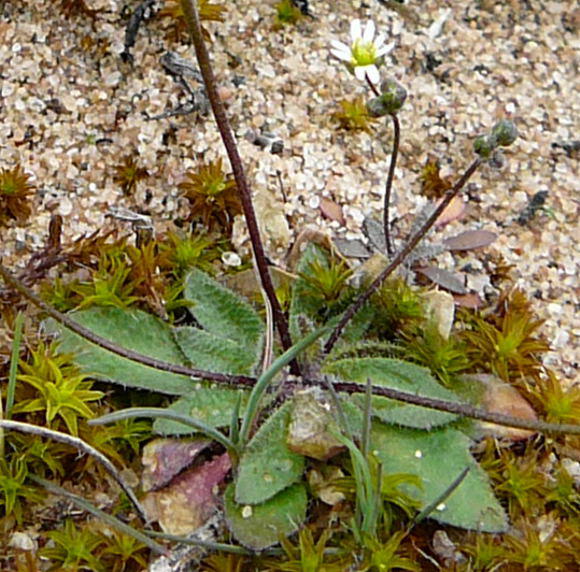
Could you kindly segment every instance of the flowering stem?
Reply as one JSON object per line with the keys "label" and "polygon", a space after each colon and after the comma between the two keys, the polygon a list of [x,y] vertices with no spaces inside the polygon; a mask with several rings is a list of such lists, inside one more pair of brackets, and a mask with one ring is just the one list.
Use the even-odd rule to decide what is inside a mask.
{"label": "flowering stem", "polygon": [[391,112],[390,116],[393,122],[394,134],[394,138],[393,147],[385,189],[383,216],[383,222],[384,234],[388,256],[391,257],[393,254],[393,248],[390,233],[390,200],[392,187],[400,142],[400,124],[397,115]]}
{"label": "flowering stem", "polygon": [[365,79],[368,85],[375,96],[378,97],[381,95],[375,84],[371,81],[368,75],[369,74],[365,74]]}
{"label": "flowering stem", "polygon": [[[180,0],[185,20],[188,26],[207,93],[217,125],[229,159],[240,196],[243,210],[261,283],[271,304],[275,321],[284,351],[293,346],[287,320],[276,294],[269,271],[267,262],[251,197],[251,193],[233,134],[225,112],[224,106],[218,94],[216,81],[203,37],[196,0]],[[299,373],[297,362],[291,364],[292,373]]]}
{"label": "flowering stem", "polygon": [[467,169],[460,179],[456,183],[446,194],[441,202],[422,226],[409,240],[389,264],[371,284],[355,301],[347,310],[344,314],[327,341],[324,348],[325,353],[330,352],[346,326],[353,317],[363,306],[382,283],[401,264],[428,232],[442,213],[453,199],[459,193],[473,173],[475,172],[481,163],[481,159],[477,158],[472,163]]}

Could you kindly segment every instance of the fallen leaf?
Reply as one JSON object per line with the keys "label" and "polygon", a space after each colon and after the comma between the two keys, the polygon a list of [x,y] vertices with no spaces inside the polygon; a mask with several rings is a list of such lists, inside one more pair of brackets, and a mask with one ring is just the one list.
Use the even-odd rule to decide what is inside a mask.
{"label": "fallen leaf", "polygon": [[289,449],[296,453],[323,461],[327,460],[344,450],[345,446],[332,435],[329,429],[339,430],[331,414],[331,405],[313,390],[298,391],[293,400],[293,409],[288,429],[287,444]]}
{"label": "fallen leaf", "polygon": [[[525,420],[537,421],[537,414],[527,400],[523,398],[516,388],[504,382],[499,378],[490,374],[476,374],[465,376],[470,382],[483,384],[483,393],[480,404],[489,412],[507,415]],[[518,441],[527,439],[533,435],[534,431],[508,427],[486,422],[477,422],[484,434],[513,441]]]}
{"label": "fallen leaf", "polygon": [[359,258],[366,259],[370,257],[371,253],[364,243],[360,240],[356,239],[351,240],[345,239],[337,238],[333,241],[336,247],[342,256],[349,258]]}
{"label": "fallen leaf", "polygon": [[456,294],[466,294],[468,291],[464,285],[463,277],[441,268],[432,266],[427,267],[421,267],[416,269],[417,272],[425,276],[430,280],[442,288]]}
{"label": "fallen leaf", "polygon": [[483,305],[483,301],[480,296],[476,293],[467,293],[465,294],[453,294],[454,300],[457,306],[464,307],[470,309],[478,309]]}
{"label": "fallen leaf", "polygon": [[314,496],[326,504],[333,506],[344,500],[346,496],[340,489],[336,481],[344,477],[344,474],[338,466],[326,465],[319,470],[315,469],[310,470],[307,475],[308,484]]}
{"label": "fallen leaf", "polygon": [[493,232],[485,230],[469,230],[452,237],[448,238],[443,241],[448,250],[457,251],[470,250],[484,247],[489,245],[497,239],[497,235]]}
{"label": "fallen leaf", "polygon": [[184,469],[190,465],[198,454],[210,445],[211,441],[206,439],[185,440],[184,439],[156,439],[148,443],[143,449],[142,462],[144,469],[142,476],[142,487],[145,492],[161,488],[167,484]]}
{"label": "fallen leaf", "polygon": [[382,253],[386,252],[386,244],[383,224],[374,218],[366,217],[363,222],[362,228],[363,232],[368,239],[375,250]]}
{"label": "fallen leaf", "polygon": [[[254,268],[250,268],[234,274],[227,274],[221,281],[226,287],[249,299],[254,297],[260,295],[261,288]],[[271,264],[269,268],[273,284],[276,289],[286,286],[290,286],[297,277],[293,274]]]}
{"label": "fallen leaf", "polygon": [[440,558],[442,559],[445,566],[451,568],[458,564],[464,563],[466,559],[465,555],[459,551],[457,547],[449,537],[446,531],[442,530],[438,530],[433,534],[432,544],[434,553]]}
{"label": "fallen leaf", "polygon": [[231,463],[228,455],[225,453],[201,465],[185,471],[173,480],[171,484],[160,490],[147,493],[142,502],[149,520],[157,522],[165,533],[177,535],[188,535],[204,524],[217,509],[220,501],[214,493],[214,489],[225,477],[231,468]]}
{"label": "fallen leaf", "polygon": [[[454,197],[446,208],[437,219],[434,226],[443,226],[451,222],[459,219],[465,213],[466,203],[461,196]],[[441,199],[435,204],[439,205],[443,199]]]}
{"label": "fallen leaf", "polygon": [[323,217],[330,220],[339,222],[339,224],[344,225],[345,221],[342,208],[339,204],[330,199],[323,197],[320,201],[320,210]]}

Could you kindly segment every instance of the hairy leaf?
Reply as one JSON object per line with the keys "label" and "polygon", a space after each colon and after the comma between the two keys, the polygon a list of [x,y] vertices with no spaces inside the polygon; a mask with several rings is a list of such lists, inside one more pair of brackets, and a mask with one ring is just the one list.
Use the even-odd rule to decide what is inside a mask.
{"label": "hairy leaf", "polygon": [[242,374],[250,374],[259,354],[259,346],[251,350],[230,339],[222,336],[217,336],[209,332],[193,327],[180,327],[175,329],[175,339],[181,348],[185,356],[190,362],[193,367],[221,373]]}
{"label": "hairy leaf", "polygon": [[228,525],[234,536],[242,545],[254,550],[261,550],[277,543],[280,537],[289,535],[298,529],[306,517],[307,497],[305,486],[301,484],[295,484],[282,491],[262,504],[256,505],[245,505],[236,503],[234,499],[235,493],[233,484],[227,488],[225,495],[225,512]]}
{"label": "hairy leaf", "polygon": [[188,309],[200,325],[207,331],[219,337],[228,339],[238,343],[245,348],[249,348],[255,356],[260,352],[264,327],[261,320],[250,304],[230,290],[229,290],[207,275],[196,269],[187,275],[185,282],[184,298],[195,303]]}
{"label": "hairy leaf", "polygon": [[[168,409],[174,411],[185,414],[212,427],[224,427],[230,424],[233,409],[237,401],[240,390],[226,388],[200,387],[173,403]],[[178,435],[189,434],[195,431],[180,423],[166,419],[156,419],[153,425],[153,430],[157,433],[164,435]],[[247,400],[247,393],[242,390],[243,397],[242,406]]]}
{"label": "hairy leaf", "polygon": [[[96,334],[121,346],[151,357],[175,364],[185,365],[181,351],[173,339],[169,326],[157,318],[140,310],[109,307],[96,307],[69,314],[70,318],[89,329]],[[186,394],[196,385],[189,377],[170,373],[162,372],[114,354],[87,341],[64,327],[49,320],[49,328],[58,331],[61,340],[60,351],[76,354],[75,361],[84,372],[98,379],[127,386],[169,394]]]}
{"label": "hairy leaf", "polygon": [[264,423],[249,443],[240,460],[235,491],[236,502],[244,504],[257,504],[265,501],[300,478],[304,468],[304,457],[293,452],[289,449],[286,442],[292,402],[288,401],[270,416]]}
{"label": "hairy leaf", "polygon": [[[438,384],[431,374],[428,369],[402,360],[386,358],[360,358],[338,360],[325,367],[326,372],[334,374],[347,381],[352,381],[365,384],[369,377],[372,384],[407,392],[427,397],[443,399],[458,402],[459,398],[454,393]],[[372,414],[385,422],[400,424],[404,426],[425,429],[448,423],[456,419],[456,415],[449,413],[432,410],[423,407],[407,404],[375,395],[372,399]],[[351,401],[362,407],[364,400],[363,395],[352,395]]]}
{"label": "hairy leaf", "polygon": [[422,489],[412,486],[401,485],[402,489],[424,507],[437,500],[466,467],[470,467],[470,471],[466,477],[444,502],[435,508],[429,517],[443,523],[484,532],[500,533],[507,529],[507,518],[503,509],[493,494],[487,475],[479,466],[468,451],[470,443],[467,436],[454,428],[447,427],[427,432],[413,429],[407,429],[389,426],[380,422],[374,422],[371,433],[371,446],[374,453],[382,464],[383,474],[406,473],[418,475],[422,481]]}

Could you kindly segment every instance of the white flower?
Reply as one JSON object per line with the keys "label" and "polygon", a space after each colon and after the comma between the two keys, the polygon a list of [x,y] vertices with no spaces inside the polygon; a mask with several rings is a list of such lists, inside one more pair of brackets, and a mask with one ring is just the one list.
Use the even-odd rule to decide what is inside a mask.
{"label": "white flower", "polygon": [[351,22],[350,30],[351,40],[350,46],[338,41],[331,41],[332,47],[331,52],[334,56],[343,61],[353,70],[356,77],[360,80],[367,78],[374,84],[378,84],[380,80],[377,64],[379,60],[393,49],[394,43],[385,45],[385,38],[384,34],[379,34],[375,39],[375,23],[371,20],[368,21],[363,32],[360,20],[356,19]]}

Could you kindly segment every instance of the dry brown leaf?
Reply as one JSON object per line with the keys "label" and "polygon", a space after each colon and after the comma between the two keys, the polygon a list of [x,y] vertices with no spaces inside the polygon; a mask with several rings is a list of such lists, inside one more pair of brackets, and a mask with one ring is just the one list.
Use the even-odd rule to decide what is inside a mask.
{"label": "dry brown leaf", "polygon": [[467,293],[465,294],[453,294],[454,300],[457,306],[464,307],[470,309],[476,309],[480,308],[483,304],[481,297],[476,293]]}
{"label": "dry brown leaf", "polygon": [[430,266],[426,267],[421,267],[416,269],[417,272],[425,276],[430,280],[442,288],[456,294],[466,294],[468,291],[464,285],[463,275],[459,275],[438,267]]}
{"label": "dry brown leaf", "polygon": [[[511,385],[505,383],[496,376],[489,374],[477,374],[468,376],[470,380],[479,382],[485,387],[481,403],[488,412],[507,415],[525,420],[537,421],[537,414],[527,400]],[[484,433],[500,438],[516,441],[527,439],[533,435],[534,431],[502,426],[486,422],[478,422]]]}
{"label": "dry brown leaf", "polygon": [[455,306],[453,296],[446,292],[435,290],[423,293],[421,296],[425,303],[426,313],[435,323],[439,332],[443,339],[447,340],[449,338],[453,324],[455,313]]}
{"label": "dry brown leaf", "polygon": [[305,390],[297,393],[294,398],[294,406],[288,430],[287,443],[289,449],[296,453],[323,461],[329,459],[345,449],[344,445],[333,436],[329,431],[333,426],[336,430],[336,423],[331,414],[331,406],[312,390]]}
{"label": "dry brown leaf", "polygon": [[327,219],[339,222],[339,224],[344,225],[345,223],[342,207],[334,201],[330,199],[323,197],[320,201],[320,210],[323,217]]}

